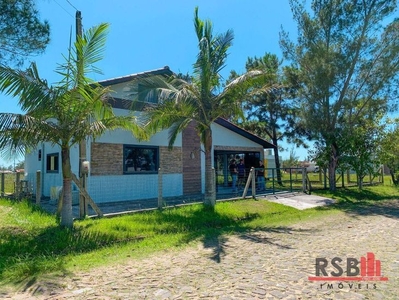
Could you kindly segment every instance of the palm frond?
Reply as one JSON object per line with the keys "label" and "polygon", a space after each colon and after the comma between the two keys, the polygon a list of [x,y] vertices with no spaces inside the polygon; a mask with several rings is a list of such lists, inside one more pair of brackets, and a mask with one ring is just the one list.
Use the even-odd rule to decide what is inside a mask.
{"label": "palm frond", "polygon": [[203,36],[204,27],[204,23],[200,18],[199,20],[198,13],[198,7],[195,7],[194,16],[194,25],[196,33],[198,40],[202,40],[201,39]]}
{"label": "palm frond", "polygon": [[285,87],[284,85],[280,84],[273,84],[271,85],[266,85],[259,87],[248,93],[248,96],[256,96],[260,95],[273,93],[277,91],[279,91]]}
{"label": "palm frond", "polygon": [[43,121],[27,115],[8,113],[0,113],[0,149],[4,150],[3,156],[12,150],[16,151],[20,154],[23,154],[25,150],[34,148],[38,143],[40,141],[45,140],[53,143],[57,143],[59,139],[58,131],[54,123]]}
{"label": "palm frond", "polygon": [[108,32],[109,24],[103,23],[89,29],[83,36],[78,38],[75,44],[76,52],[80,54],[76,57],[85,58],[81,61],[76,61],[77,64],[83,63],[83,68],[85,74],[93,72],[101,74],[100,70],[93,65],[103,59],[104,52],[105,48],[107,34]]}
{"label": "palm frond", "polygon": [[241,85],[244,83],[248,82],[248,80],[249,80],[262,75],[263,73],[262,71],[258,70],[252,70],[250,71],[249,71],[240,76],[239,76],[230,82],[226,85],[225,90],[229,90],[231,88],[235,86]]}
{"label": "palm frond", "polygon": [[168,147],[171,148],[172,148],[174,144],[179,133],[180,133],[189,125],[192,120],[182,117],[174,122],[172,126],[170,127],[169,132],[168,141],[169,139]]}
{"label": "palm frond", "polygon": [[20,106],[23,111],[28,111],[42,105],[48,105],[52,97],[53,90],[48,86],[46,81],[41,79],[38,73],[35,63],[32,63],[26,71],[15,70],[3,65],[0,65],[0,91],[13,97],[18,97]]}
{"label": "palm frond", "polygon": [[214,73],[217,74],[225,67],[225,64],[228,53],[227,54],[228,49],[232,46],[232,42],[234,38],[234,34],[232,30],[227,30],[226,33],[218,35],[212,42],[212,54],[213,56],[211,61],[212,61],[213,68],[212,68]]}

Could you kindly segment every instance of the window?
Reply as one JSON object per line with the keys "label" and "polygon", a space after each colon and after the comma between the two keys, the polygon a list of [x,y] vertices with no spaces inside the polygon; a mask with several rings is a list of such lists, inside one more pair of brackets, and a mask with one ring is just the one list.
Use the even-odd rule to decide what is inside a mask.
{"label": "window", "polygon": [[156,173],[158,169],[159,165],[159,152],[158,147],[136,146],[128,145],[124,145],[124,165],[123,163],[124,173],[128,174],[133,173],[141,173],[139,174],[148,173]]}
{"label": "window", "polygon": [[47,173],[58,173],[59,169],[59,153],[53,153],[47,155],[46,165],[46,169]]}
{"label": "window", "polygon": [[150,103],[154,104],[158,103],[158,99],[157,92],[153,90],[149,91],[146,91],[145,86],[141,85],[143,84],[138,83],[138,100],[142,102]]}

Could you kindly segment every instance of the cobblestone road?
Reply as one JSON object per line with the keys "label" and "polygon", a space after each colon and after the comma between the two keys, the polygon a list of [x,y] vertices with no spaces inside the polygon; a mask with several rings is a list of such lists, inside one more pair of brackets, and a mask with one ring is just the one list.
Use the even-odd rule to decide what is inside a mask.
{"label": "cobblestone road", "polygon": [[[94,269],[87,273],[79,273],[64,279],[65,284],[62,288],[54,282],[40,282],[16,293],[0,293],[1,298],[24,299],[372,299],[399,299],[399,201],[392,202],[355,212],[346,212],[316,220],[307,221],[287,227],[274,228],[231,236],[224,236],[181,250],[169,251],[143,259],[128,261],[123,264]],[[335,282],[309,281],[307,276],[315,276],[315,257],[325,257],[329,259],[340,257],[345,260],[349,257],[359,258],[368,252],[373,252],[381,264],[382,275],[388,277],[388,281]]]}

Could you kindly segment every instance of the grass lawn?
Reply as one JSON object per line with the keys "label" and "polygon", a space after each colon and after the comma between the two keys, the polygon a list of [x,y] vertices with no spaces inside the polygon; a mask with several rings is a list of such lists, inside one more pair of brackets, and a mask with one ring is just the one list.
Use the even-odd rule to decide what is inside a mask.
{"label": "grass lawn", "polygon": [[0,199],[0,283],[18,283],[35,277],[52,273],[65,273],[87,269],[91,267],[118,262],[167,249],[183,247],[195,242],[211,239],[224,234],[238,233],[256,229],[282,226],[340,213],[344,210],[360,208],[364,205],[371,205],[377,201],[393,199],[399,199],[399,192],[397,188],[389,186],[372,186],[360,191],[356,189],[340,190],[333,194],[325,191],[318,191],[319,194],[339,200],[337,204],[327,208],[300,210],[278,204],[265,201],[246,200],[218,203],[214,211],[204,210],[201,204],[150,212],[138,213],[113,218],[91,219],[75,221],[73,230],[59,228],[55,217],[26,202],[13,202],[4,199]]}

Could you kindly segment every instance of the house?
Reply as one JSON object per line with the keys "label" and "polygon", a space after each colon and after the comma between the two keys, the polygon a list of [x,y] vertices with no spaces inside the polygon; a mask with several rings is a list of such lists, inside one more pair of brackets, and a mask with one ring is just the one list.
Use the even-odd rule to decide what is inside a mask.
{"label": "house", "polygon": [[[164,130],[156,134],[148,141],[138,141],[130,132],[122,130],[110,131],[95,140],[87,139],[85,144],[86,158],[90,165],[86,188],[93,200],[98,203],[116,202],[121,201],[150,199],[158,197],[158,180],[162,174],[162,197],[170,197],[200,195],[204,193],[205,183],[205,159],[200,140],[192,125],[187,128],[178,136],[172,150],[168,146],[168,131]],[[256,166],[259,159],[264,159],[264,149],[272,149],[273,145],[224,119],[220,118],[212,124],[213,140],[213,155],[216,174],[223,176],[220,186],[228,186],[229,182],[228,173],[228,161],[232,158],[244,158],[246,167]],[[36,171],[41,169],[41,194],[46,197],[56,198],[56,193],[62,185],[61,162],[61,156],[59,148],[48,143],[43,143],[25,157],[25,174],[35,193],[36,183]],[[125,115],[129,113],[133,103],[130,93],[133,84],[140,84],[139,79],[144,76],[151,76],[158,75],[169,76],[174,73],[167,67],[159,69],[111,79],[99,82],[102,86],[111,88],[109,100],[116,115]],[[71,150],[71,158],[72,170],[75,174],[79,174],[79,159],[78,146],[74,146]],[[78,192],[77,188],[73,185],[73,197],[76,204]]]}

